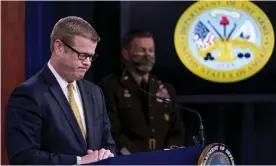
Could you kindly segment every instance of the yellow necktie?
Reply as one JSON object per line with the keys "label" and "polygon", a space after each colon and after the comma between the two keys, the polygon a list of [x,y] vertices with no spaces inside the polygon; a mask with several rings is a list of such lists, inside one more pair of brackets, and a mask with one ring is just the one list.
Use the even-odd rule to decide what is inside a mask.
{"label": "yellow necktie", "polygon": [[69,103],[73,111],[77,121],[81,130],[82,134],[84,138],[85,141],[86,139],[86,135],[81,119],[80,112],[75,100],[74,95],[74,88],[73,84],[69,83],[71,84],[68,84],[67,89],[68,87],[68,95]]}

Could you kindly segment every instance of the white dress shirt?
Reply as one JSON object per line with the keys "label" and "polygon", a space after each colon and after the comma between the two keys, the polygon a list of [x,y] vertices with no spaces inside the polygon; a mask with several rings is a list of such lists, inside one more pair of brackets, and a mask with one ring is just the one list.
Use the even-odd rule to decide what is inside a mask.
{"label": "white dress shirt", "polygon": [[[80,112],[81,120],[85,131],[86,133],[86,128],[84,114],[83,106],[80,92],[78,87],[76,83],[76,81],[73,82],[74,90],[74,96],[75,100]],[[61,77],[56,71],[50,63],[50,60],[48,63],[48,66],[51,71],[55,77],[58,82],[68,101],[69,103],[68,94],[68,87],[67,89],[68,82],[61,78]]]}

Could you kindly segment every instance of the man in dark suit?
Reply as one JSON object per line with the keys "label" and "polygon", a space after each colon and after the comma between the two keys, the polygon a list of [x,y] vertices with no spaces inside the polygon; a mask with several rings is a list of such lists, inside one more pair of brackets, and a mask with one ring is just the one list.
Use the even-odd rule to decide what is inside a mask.
{"label": "man in dark suit", "polygon": [[95,51],[97,44],[100,40],[98,34],[90,24],[81,18],[73,16],[69,16],[59,20],[54,27],[51,36],[51,59],[36,75],[15,88],[11,95],[7,106],[6,119],[6,134],[7,148],[10,164],[14,164],[18,165],[25,164],[33,164],[38,165],[53,164],[66,165],[85,164],[112,157],[115,151],[115,144],[110,132],[110,122],[107,114],[103,95],[101,90],[98,86],[83,79],[86,72],[90,67],[95,58]]}
{"label": "man in dark suit", "polygon": [[[173,87],[170,83],[165,83],[150,73],[155,62],[155,46],[153,36],[150,32],[139,30],[133,30],[126,34],[122,43],[122,54],[126,62],[126,67],[120,75],[112,75],[105,78],[99,83],[104,93],[108,112],[111,123],[111,129],[112,135],[121,154],[129,154],[138,152],[151,151],[157,149],[169,148],[172,146],[184,146],[184,127],[181,116],[176,106],[176,95]],[[163,100],[172,101],[168,103]],[[152,93],[150,95],[146,93]]]}

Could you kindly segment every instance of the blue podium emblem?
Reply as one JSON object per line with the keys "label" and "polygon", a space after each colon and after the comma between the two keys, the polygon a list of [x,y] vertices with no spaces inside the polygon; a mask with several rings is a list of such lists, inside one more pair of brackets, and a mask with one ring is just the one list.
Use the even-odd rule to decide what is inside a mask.
{"label": "blue podium emblem", "polygon": [[215,144],[211,144],[206,147],[201,154],[198,163],[198,165],[204,166],[205,165],[235,165],[234,159],[232,154],[228,147],[223,144],[217,143],[213,143]]}

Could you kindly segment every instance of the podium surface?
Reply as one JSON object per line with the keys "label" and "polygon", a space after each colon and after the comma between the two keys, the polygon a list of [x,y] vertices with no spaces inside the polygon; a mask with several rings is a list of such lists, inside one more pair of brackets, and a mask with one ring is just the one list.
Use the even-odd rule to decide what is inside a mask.
{"label": "podium surface", "polygon": [[180,148],[169,150],[159,150],[148,152],[134,153],[136,154],[127,155],[117,156],[113,158],[109,158],[101,161],[96,162],[90,165],[182,165],[180,164],[189,165],[195,165],[198,161],[198,159],[200,155],[204,148],[203,146],[201,147],[194,147]]}
{"label": "podium surface", "polygon": [[129,155],[123,155],[110,158],[93,163],[87,165],[235,165],[233,156],[227,146],[223,144],[218,143],[214,143],[207,146],[198,146],[182,148],[178,148],[169,150],[157,150],[149,152],[142,152]]}

